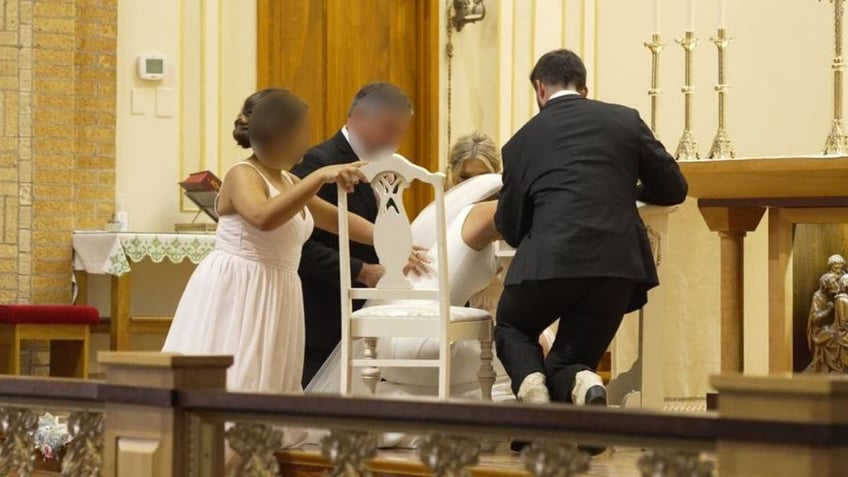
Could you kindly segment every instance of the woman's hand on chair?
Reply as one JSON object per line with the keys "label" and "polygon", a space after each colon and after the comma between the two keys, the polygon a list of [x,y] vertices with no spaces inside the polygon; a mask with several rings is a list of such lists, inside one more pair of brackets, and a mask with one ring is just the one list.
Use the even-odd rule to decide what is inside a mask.
{"label": "woman's hand on chair", "polygon": [[367,182],[367,179],[363,172],[359,169],[368,162],[362,161],[347,164],[328,166],[322,168],[317,171],[321,176],[325,183],[331,183],[335,182],[341,185],[348,193],[353,192],[356,185],[362,182]]}

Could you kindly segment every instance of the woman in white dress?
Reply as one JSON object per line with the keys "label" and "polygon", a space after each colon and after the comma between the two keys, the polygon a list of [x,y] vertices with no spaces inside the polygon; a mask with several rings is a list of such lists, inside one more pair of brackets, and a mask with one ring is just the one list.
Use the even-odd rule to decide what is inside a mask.
{"label": "woman in white dress", "polygon": [[[309,144],[308,109],[302,100],[286,89],[265,89],[247,98],[235,124],[234,137],[240,146],[253,149],[253,156],[232,167],[226,175],[216,205],[220,218],[217,229],[215,250],[200,263],[187,284],[162,351],[189,354],[225,354],[234,356],[234,364],[227,372],[227,388],[232,391],[282,393],[301,393],[300,381],[304,352],[304,324],[301,284],[297,272],[303,243],[310,236],[313,226],[337,232],[337,209],[314,195],[323,184],[337,182],[350,189],[363,178],[359,163],[325,167],[299,181],[287,171],[301,159]],[[350,230],[353,241],[372,243],[373,226],[361,217],[350,215]]]}

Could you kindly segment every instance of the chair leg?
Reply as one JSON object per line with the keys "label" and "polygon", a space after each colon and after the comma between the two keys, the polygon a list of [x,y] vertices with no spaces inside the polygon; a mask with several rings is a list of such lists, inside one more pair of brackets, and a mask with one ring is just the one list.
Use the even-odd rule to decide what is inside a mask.
{"label": "chair leg", "polygon": [[0,329],[0,374],[15,375],[21,375],[20,340],[16,326],[2,326]]}
{"label": "chair leg", "polygon": [[439,378],[438,395],[439,399],[448,399],[450,396],[450,389],[451,385],[450,381],[451,365],[451,351],[452,343],[447,341],[440,344],[440,350]]}
{"label": "chair leg", "polygon": [[[376,387],[381,377],[381,372],[379,368],[375,367],[365,367],[361,372],[361,378],[372,394],[372,395],[376,393]],[[364,348],[364,359],[377,359],[377,338],[363,338]]]}
{"label": "chair leg", "polygon": [[492,365],[493,356],[492,347],[492,341],[490,340],[480,340],[480,358],[481,362],[478,374],[478,379],[480,386],[482,400],[492,401],[492,389],[496,378],[496,374]]}

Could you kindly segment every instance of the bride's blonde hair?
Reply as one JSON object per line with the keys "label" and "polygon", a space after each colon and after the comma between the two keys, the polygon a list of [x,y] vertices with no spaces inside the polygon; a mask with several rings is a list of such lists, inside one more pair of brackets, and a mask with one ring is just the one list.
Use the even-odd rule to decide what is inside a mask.
{"label": "bride's blonde hair", "polygon": [[447,177],[447,187],[452,187],[467,178],[460,177],[463,165],[466,161],[473,160],[477,160],[483,163],[490,173],[500,173],[502,170],[502,163],[499,150],[494,140],[487,135],[477,131],[461,137],[455,142],[450,151],[446,173]]}

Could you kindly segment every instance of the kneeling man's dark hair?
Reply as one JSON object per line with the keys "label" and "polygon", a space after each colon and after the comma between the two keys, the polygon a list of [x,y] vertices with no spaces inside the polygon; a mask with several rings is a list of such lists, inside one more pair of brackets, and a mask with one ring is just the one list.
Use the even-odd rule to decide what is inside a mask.
{"label": "kneeling man's dark hair", "polygon": [[531,73],[530,77],[531,83],[535,86],[537,81],[550,86],[572,87],[578,90],[586,89],[587,73],[586,68],[580,57],[572,51],[565,49],[559,49],[548,52],[539,59]]}

